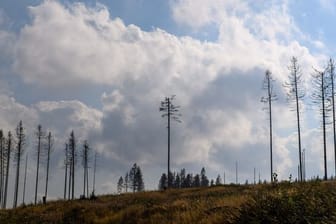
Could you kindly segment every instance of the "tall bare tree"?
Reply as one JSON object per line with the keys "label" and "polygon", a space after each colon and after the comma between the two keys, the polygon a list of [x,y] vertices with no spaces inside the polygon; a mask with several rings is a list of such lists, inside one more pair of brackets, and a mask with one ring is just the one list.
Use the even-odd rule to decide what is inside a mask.
{"label": "tall bare tree", "polygon": [[333,59],[330,58],[327,70],[328,71],[329,79],[331,89],[331,98],[332,116],[333,132],[334,150],[334,158],[335,172],[335,176],[336,174],[336,136],[335,111],[335,91],[334,87],[335,83],[335,64],[333,60]]}
{"label": "tall bare tree", "polygon": [[300,101],[305,95],[305,91],[303,85],[302,71],[298,63],[298,61],[296,57],[292,57],[291,60],[291,64],[289,67],[290,73],[288,77],[288,82],[285,82],[284,85],[287,89],[288,90],[287,94],[287,98],[289,102],[294,103],[294,110],[296,114],[298,137],[299,160],[299,180],[301,181],[303,180],[302,171],[302,161],[301,154],[302,156],[301,141],[301,136],[300,115]]}
{"label": "tall bare tree", "polygon": [[6,160],[6,175],[4,187],[4,196],[3,201],[2,208],[6,208],[7,204],[7,195],[8,185],[9,175],[10,161],[12,150],[12,136],[11,132],[8,132],[8,135],[6,143],[6,154],[5,152]]}
{"label": "tall bare tree", "polygon": [[97,161],[97,152],[95,152],[94,161],[93,177],[93,185],[92,196],[95,196],[95,183],[96,175]]}
{"label": "tall bare tree", "polygon": [[160,112],[163,112],[162,117],[167,117],[168,140],[168,160],[167,165],[168,187],[169,188],[172,181],[171,182],[170,169],[170,124],[171,120],[181,123],[180,116],[181,118],[181,114],[179,113],[180,107],[173,104],[173,100],[175,99],[175,95],[174,95],[170,97],[164,97],[166,98],[162,101],[160,106],[159,109]]}
{"label": "tall bare tree", "polygon": [[89,165],[90,148],[88,143],[85,139],[83,146],[82,153],[82,158],[83,174],[84,178],[83,179],[84,183],[83,188],[83,193],[84,197],[88,197],[89,196],[88,181],[88,167],[89,169],[88,163]]}
{"label": "tall bare tree", "polygon": [[313,75],[312,83],[313,88],[312,95],[312,101],[314,104],[319,106],[321,115],[322,115],[322,122],[323,140],[324,162],[324,180],[327,180],[327,164],[326,143],[326,128],[328,112],[330,111],[330,105],[328,105],[328,100],[327,100],[330,96],[330,90],[329,88],[330,84],[325,71],[321,71],[315,70],[315,72]]}
{"label": "tall bare tree", "polygon": [[267,107],[266,107],[269,117],[269,131],[270,137],[269,135],[270,141],[270,160],[271,182],[273,182],[273,154],[272,127],[272,101],[276,100],[277,99],[273,88],[273,82],[275,81],[273,77],[272,78],[272,74],[268,69],[265,73],[265,76],[263,84],[263,89],[267,91],[267,96],[261,98],[261,101],[266,104],[267,104]]}
{"label": "tall bare tree", "polygon": [[0,130],[0,204],[4,203],[3,202],[4,192],[4,188],[5,170],[5,151],[5,138],[2,130]]}
{"label": "tall bare tree", "polygon": [[25,167],[24,179],[23,192],[22,204],[24,205],[25,203],[26,185],[27,175],[27,168],[28,158],[28,154],[26,154]]}
{"label": "tall bare tree", "polygon": [[47,144],[46,151],[47,155],[46,160],[47,158],[46,176],[45,193],[45,200],[47,200],[48,186],[49,174],[50,160],[50,156],[52,151],[53,143],[53,137],[51,133],[52,132],[49,132],[47,138]]}
{"label": "tall bare tree", "polygon": [[[72,201],[74,198],[75,174],[75,168],[77,159],[76,142],[75,136],[73,130],[70,135],[69,141],[69,145],[70,155],[69,153],[70,159],[70,177],[69,186],[72,186],[71,187],[71,197]],[[69,188],[69,195],[70,193],[70,187]]]}
{"label": "tall bare tree", "polygon": [[38,185],[39,179],[39,172],[40,160],[41,154],[42,142],[45,136],[43,131],[42,130],[42,126],[40,125],[38,125],[37,130],[35,134],[37,138],[37,142],[36,153],[37,157],[36,172],[35,192],[35,195],[34,202],[36,206],[37,200]]}
{"label": "tall bare tree", "polygon": [[64,189],[64,200],[66,200],[67,186],[68,171],[69,161],[68,157],[69,152],[68,148],[68,144],[66,142],[65,147],[65,157],[64,161],[65,171]]}
{"label": "tall bare tree", "polygon": [[68,161],[69,176],[68,179],[69,177],[68,182],[68,200],[72,199],[71,198],[71,193],[72,177],[72,163],[71,154],[72,152],[70,148],[70,143],[69,141],[68,148],[68,159],[67,157]]}
{"label": "tall bare tree", "polygon": [[18,195],[19,189],[19,185],[20,169],[21,159],[23,155],[24,151],[25,137],[23,125],[21,120],[16,129],[16,136],[17,140],[15,154],[14,154],[16,162],[16,168],[15,185],[14,194],[13,207],[16,208],[17,206]]}

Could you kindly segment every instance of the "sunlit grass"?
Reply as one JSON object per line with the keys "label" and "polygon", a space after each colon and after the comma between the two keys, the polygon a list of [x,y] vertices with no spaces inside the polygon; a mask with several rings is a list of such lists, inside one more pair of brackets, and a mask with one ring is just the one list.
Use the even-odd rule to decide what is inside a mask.
{"label": "sunlit grass", "polygon": [[94,200],[57,201],[51,202],[46,205],[30,205],[8,210],[0,210],[0,223],[127,223],[158,223],[162,224],[169,223],[282,223],[315,223],[316,221],[330,223],[336,220],[336,182],[310,182],[308,183],[282,183],[275,185],[262,185],[220,186],[205,188],[182,189],[162,191],[144,192],[134,194],[130,193],[126,194],[101,196]]}

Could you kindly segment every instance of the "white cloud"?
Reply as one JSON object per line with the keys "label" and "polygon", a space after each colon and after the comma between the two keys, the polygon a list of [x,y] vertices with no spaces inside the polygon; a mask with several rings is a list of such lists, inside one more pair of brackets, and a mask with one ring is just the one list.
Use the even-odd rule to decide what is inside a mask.
{"label": "white cloud", "polygon": [[[240,23],[255,36],[261,39],[274,40],[280,40],[284,41],[289,37],[295,34],[300,34],[300,32],[293,20],[288,11],[288,1],[275,1],[263,2],[263,4],[257,4],[253,1],[232,0],[228,1],[211,0],[209,1],[196,0],[192,1],[190,0],[184,1],[176,0],[171,2],[173,18],[174,18],[176,22],[189,26],[195,29],[202,29],[203,27],[212,23],[219,27],[225,25],[235,25],[234,21]],[[223,35],[229,34],[231,33],[223,33]],[[238,37],[242,38],[243,36]]]}
{"label": "white cloud", "polygon": [[[181,40],[159,29],[150,33],[144,32],[134,25],[125,26],[120,19],[110,20],[107,8],[89,9],[81,4],[72,5],[69,9],[55,2],[47,1],[41,5],[30,9],[34,17],[33,24],[24,28],[20,34],[14,66],[17,72],[22,75],[25,81],[31,83],[39,83],[43,85],[57,86],[66,84],[86,81],[102,84],[114,85],[127,80],[137,81],[145,79],[154,86],[171,78],[162,74],[171,71],[173,76],[179,78],[183,71],[185,65],[179,56],[183,57],[187,54],[191,54],[195,57],[202,52],[192,51],[199,45],[197,41]],[[183,49],[184,42],[190,42],[189,50]],[[197,66],[191,64],[191,68]],[[55,81],[49,83],[50,79]]]}
{"label": "white cloud", "polygon": [[313,41],[314,46],[319,49],[324,49],[325,47],[324,43],[322,41],[316,40],[317,41]]}
{"label": "white cloud", "polygon": [[37,115],[35,110],[32,108],[27,107],[19,103],[12,97],[8,97],[7,95],[1,94],[0,97],[1,106],[0,109],[2,115],[2,119],[0,119],[0,126],[5,132],[8,131],[13,131],[21,119],[25,123],[30,126],[38,121],[38,115]]}
{"label": "white cloud", "polygon": [[332,0],[319,0],[321,7],[325,10],[329,12],[330,12],[334,13],[336,9],[336,5],[334,1]]}
{"label": "white cloud", "polygon": [[[280,86],[287,76],[290,56],[298,56],[305,74],[309,74],[312,65],[318,65],[323,56],[313,54],[294,37],[300,32],[286,9],[286,2],[275,3],[256,11],[247,1],[198,1],[171,1],[174,20],[198,30],[209,24],[215,24],[219,32],[218,40],[214,42],[204,42],[188,37],[178,37],[159,29],[147,33],[135,25],[125,25],[121,19],[111,19],[107,8],[101,5],[95,8],[90,8],[80,3],[65,6],[55,1],[46,1],[35,7],[31,7],[32,23],[25,26],[18,35],[13,56],[14,69],[25,82],[33,86],[38,85],[48,88],[70,89],[83,83],[92,88],[107,86],[109,90],[101,93],[101,109],[94,109],[77,100],[69,101],[43,101],[30,106],[25,106],[16,102],[14,98],[4,97],[4,105],[12,105],[8,111],[3,107],[4,117],[12,119],[8,124],[1,118],[1,127],[7,127],[17,122],[18,116],[11,115],[17,110],[26,115],[21,119],[32,121],[31,127],[40,122],[46,127],[54,130],[59,139],[60,145],[72,128],[82,138],[88,137],[94,146],[109,162],[105,164],[109,169],[122,174],[132,163],[136,162],[148,168],[145,172],[152,174],[147,179],[158,178],[159,173],[165,171],[166,139],[165,121],[160,119],[158,108],[160,100],[165,96],[177,94],[176,103],[181,106],[183,124],[173,125],[172,136],[172,150],[173,166],[178,168],[190,164],[226,169],[232,161],[241,160],[244,175],[248,178],[250,166],[258,166],[264,173],[268,173],[267,134],[263,128],[268,125],[261,109],[260,96],[264,70],[271,69]],[[276,165],[280,175],[286,179],[297,158],[291,153],[296,146],[292,137],[283,134],[275,137]],[[292,126],[292,121],[288,121],[292,114],[287,111],[287,105],[279,102],[275,109],[276,116],[274,126],[283,130]],[[278,96],[282,97],[285,93],[279,88]]]}
{"label": "white cloud", "polygon": [[226,0],[228,1],[212,0],[205,1],[199,0],[188,0],[184,1],[180,0],[171,0],[173,18],[179,23],[192,27],[196,29],[201,28],[212,23],[216,24],[220,24],[228,15],[233,15],[242,14],[248,12],[248,5],[246,1]]}
{"label": "white cloud", "polygon": [[79,138],[84,139],[88,137],[90,132],[99,132],[101,128],[102,111],[97,110],[89,107],[78,101],[42,101],[36,104],[28,106],[22,104],[16,101],[13,97],[9,97],[4,94],[0,94],[0,100],[1,104],[0,111],[3,115],[3,119],[0,119],[0,128],[6,132],[11,130],[12,134],[20,120],[22,120],[27,133],[28,143],[28,147],[31,148],[34,141],[34,132],[38,124],[41,124],[43,128],[47,129],[52,132],[55,137],[63,142],[57,142],[62,144],[73,129],[76,132]]}
{"label": "white cloud", "polygon": [[[50,128],[58,132],[56,135],[62,135],[65,133],[69,134],[72,130],[76,130],[76,133],[83,138],[87,138],[90,131],[100,131],[101,127],[101,120],[103,115],[101,111],[91,108],[79,101],[74,100],[72,101],[43,101],[38,103],[35,107],[39,115],[41,122]],[[53,128],[51,127],[56,126]]]}

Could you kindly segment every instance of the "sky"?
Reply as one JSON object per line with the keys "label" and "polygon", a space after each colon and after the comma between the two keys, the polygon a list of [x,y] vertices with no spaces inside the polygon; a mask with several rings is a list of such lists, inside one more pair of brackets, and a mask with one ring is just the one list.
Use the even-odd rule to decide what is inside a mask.
{"label": "sky", "polygon": [[[187,172],[198,173],[204,166],[210,179],[225,175],[226,183],[235,182],[235,164],[237,160],[240,183],[252,182],[254,167],[263,180],[269,180],[269,159],[268,118],[260,99],[265,93],[262,87],[265,71],[270,69],[275,79],[275,89],[278,99],[273,105],[274,147],[274,169],[281,180],[288,180],[290,174],[297,176],[298,152],[295,114],[286,100],[286,91],[282,84],[288,80],[290,57],[296,56],[302,69],[306,97],[302,102],[302,143],[306,153],[306,177],[323,176],[323,162],[322,139],[318,109],[312,107],[309,99],[313,68],[323,68],[330,57],[334,57],[336,50],[333,25],[336,15],[336,2],[329,0],[296,1],[280,0],[262,0],[258,1],[242,0],[105,0],[99,1],[1,0],[0,8],[0,128],[6,132],[14,130],[19,121],[23,121],[27,138],[25,150],[29,157],[26,202],[33,199],[36,164],[36,142],[34,134],[39,124],[54,135],[54,149],[51,162],[49,197],[53,199],[61,198],[63,194],[64,168],[64,145],[73,129],[77,138],[77,146],[81,149],[83,141],[87,139],[93,151],[98,153],[97,166],[96,189],[97,194],[115,193],[118,179],[136,163],[142,168],[146,190],[156,190],[161,173],[166,172],[167,138],[166,120],[162,119],[159,111],[160,101],[168,96],[175,95],[174,104],[181,106],[182,123],[172,123],[171,167],[174,172],[186,167]],[[328,138],[328,175],[334,175],[334,156],[329,127]],[[76,195],[81,193],[82,170],[78,162]],[[43,195],[45,171],[39,184],[39,199]],[[10,186],[14,186],[14,166],[11,166]]]}

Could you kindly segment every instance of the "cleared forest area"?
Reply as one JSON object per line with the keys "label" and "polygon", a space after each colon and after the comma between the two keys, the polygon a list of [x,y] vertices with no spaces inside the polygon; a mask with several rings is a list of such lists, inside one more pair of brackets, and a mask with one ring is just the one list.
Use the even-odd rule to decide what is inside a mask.
{"label": "cleared forest area", "polygon": [[284,182],[273,184],[241,185],[227,185],[204,188],[174,189],[164,191],[129,193],[118,195],[112,195],[100,196],[93,200],[56,201],[35,206],[29,205],[7,210],[0,210],[0,223],[318,223],[336,223],[336,181],[316,181],[297,183]]}

